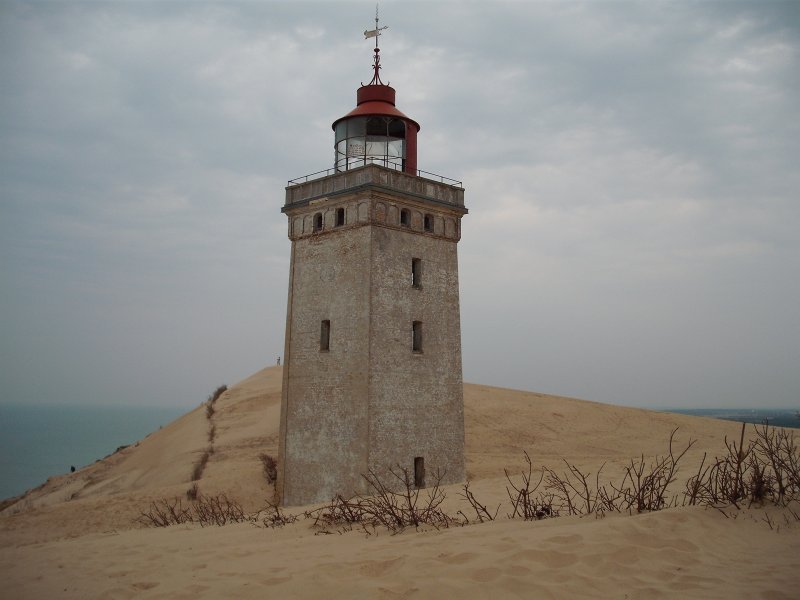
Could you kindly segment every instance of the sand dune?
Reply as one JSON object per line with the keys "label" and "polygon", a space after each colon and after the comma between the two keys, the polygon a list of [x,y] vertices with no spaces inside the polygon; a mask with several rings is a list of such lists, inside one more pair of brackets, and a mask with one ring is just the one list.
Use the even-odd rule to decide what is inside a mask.
{"label": "sand dune", "polygon": [[[566,398],[469,384],[465,385],[467,468],[474,492],[491,507],[500,504],[500,517],[494,522],[447,529],[371,535],[355,532],[315,535],[306,519],[277,530],[245,524],[208,528],[185,524],[164,529],[144,528],[134,521],[153,499],[185,495],[194,464],[208,447],[208,425],[215,426],[214,451],[198,484],[201,493],[225,492],[253,511],[271,497],[257,454],[277,454],[281,369],[274,367],[262,370],[228,390],[219,400],[211,422],[201,406],[138,443],[75,473],[54,478],[0,514],[0,571],[4,598],[332,598],[460,597],[482,598],[796,598],[800,587],[800,524],[775,507],[730,512],[729,518],[717,510],[692,507],[631,516],[567,517],[536,522],[508,521],[503,468],[520,471],[526,450],[534,463],[558,467],[564,458],[588,471],[618,472],[632,457],[664,454],[671,431],[678,427],[677,445],[696,439],[683,471],[687,477],[705,452],[721,453],[724,437],[738,437],[739,427],[734,423],[612,406]],[[458,487],[447,488],[449,508],[459,509]]]}

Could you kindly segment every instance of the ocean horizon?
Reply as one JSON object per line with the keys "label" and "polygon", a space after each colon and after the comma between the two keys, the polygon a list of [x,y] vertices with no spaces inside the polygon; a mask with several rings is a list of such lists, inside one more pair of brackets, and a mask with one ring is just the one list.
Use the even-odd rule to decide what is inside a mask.
{"label": "ocean horizon", "polygon": [[16,496],[43,483],[50,477],[69,473],[73,465],[78,470],[114,452],[120,447],[133,444],[192,409],[192,407],[152,407],[0,404],[0,500]]}
{"label": "ocean horizon", "polygon": [[691,409],[663,409],[662,412],[669,412],[693,416],[709,417],[713,418],[757,425],[766,424],[777,427],[800,428],[800,412],[796,409],[774,409],[752,408],[718,408],[714,409],[702,408],[695,408]]}

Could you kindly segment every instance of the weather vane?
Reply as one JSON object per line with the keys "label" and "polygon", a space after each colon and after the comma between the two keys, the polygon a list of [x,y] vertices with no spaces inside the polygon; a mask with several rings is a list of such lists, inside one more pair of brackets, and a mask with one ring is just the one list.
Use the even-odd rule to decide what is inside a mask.
{"label": "weather vane", "polygon": [[368,39],[372,37],[376,37],[375,43],[377,49],[378,45],[378,38],[381,34],[380,32],[388,28],[389,26],[379,27],[379,7],[376,3],[375,24],[375,30],[365,30],[364,33],[365,39]]}
{"label": "weather vane", "polygon": [[364,33],[365,39],[375,37],[374,62],[373,66],[374,70],[374,75],[369,85],[384,85],[379,76],[380,64],[380,59],[379,54],[380,50],[378,46],[378,37],[383,34],[380,32],[388,28],[389,26],[379,27],[379,17],[378,6],[376,3],[375,24],[375,30],[365,30]]}

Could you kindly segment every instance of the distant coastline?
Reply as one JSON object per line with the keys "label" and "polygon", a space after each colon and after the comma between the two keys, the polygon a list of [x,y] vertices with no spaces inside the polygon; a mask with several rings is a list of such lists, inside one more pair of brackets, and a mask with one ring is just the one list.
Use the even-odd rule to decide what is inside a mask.
{"label": "distant coastline", "polygon": [[135,443],[192,409],[184,407],[77,406],[0,404],[0,500],[18,495],[45,482],[48,477],[68,473],[73,465],[78,469],[112,453],[119,447]]}
{"label": "distant coastline", "polygon": [[797,409],[745,409],[741,408],[717,409],[700,409],[664,409],[660,412],[668,412],[694,416],[700,416],[759,425],[765,423],[771,426],[795,428],[800,428],[800,420]]}

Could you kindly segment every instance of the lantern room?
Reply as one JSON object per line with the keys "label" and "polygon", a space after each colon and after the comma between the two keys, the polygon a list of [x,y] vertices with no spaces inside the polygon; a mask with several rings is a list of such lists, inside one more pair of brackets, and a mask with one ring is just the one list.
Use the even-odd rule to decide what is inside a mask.
{"label": "lantern room", "polygon": [[376,164],[416,175],[417,165],[417,134],[420,129],[420,125],[396,108],[395,103],[396,93],[394,88],[382,82],[379,75],[380,63],[380,50],[376,45],[374,63],[374,75],[369,84],[361,86],[357,91],[357,107],[331,125],[335,133],[335,171],[344,171],[370,164]]}

